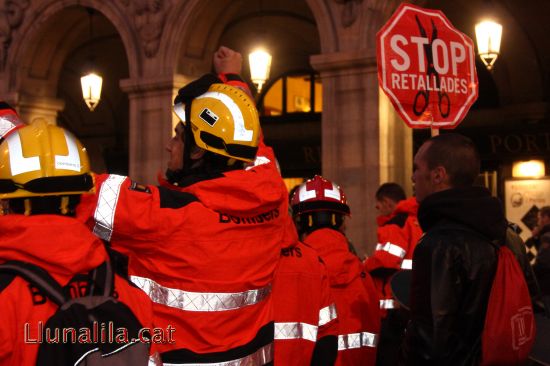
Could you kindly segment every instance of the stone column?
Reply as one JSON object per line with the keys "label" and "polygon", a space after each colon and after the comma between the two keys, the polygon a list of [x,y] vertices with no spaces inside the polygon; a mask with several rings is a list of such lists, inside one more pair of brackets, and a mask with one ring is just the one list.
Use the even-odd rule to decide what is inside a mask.
{"label": "stone column", "polygon": [[187,78],[181,75],[171,75],[164,77],[152,78],[130,79],[121,80],[120,85],[121,89],[129,95],[130,114],[129,139],[129,176],[140,183],[153,184],[157,182],[157,173],[162,172],[166,169],[169,156],[165,148],[172,135],[173,128],[177,119],[172,111],[173,100],[179,88],[187,82]]}
{"label": "stone column", "polygon": [[376,60],[371,50],[315,55],[311,59],[312,66],[321,73],[323,83],[322,168],[323,175],[341,185],[348,198],[353,215],[347,224],[346,233],[360,254],[370,254],[376,245],[376,228],[375,192],[381,183],[392,181],[401,184],[409,196],[412,194],[412,184],[410,179],[412,172],[412,130],[404,123],[378,85]]}
{"label": "stone column", "polygon": [[395,182],[401,185],[404,189],[408,196],[412,196],[412,184],[411,177],[412,173],[413,149],[412,129],[408,127],[399,115],[388,98],[380,88],[379,104],[380,148],[380,183],[389,182]]}
{"label": "stone column", "polygon": [[38,118],[43,118],[49,123],[55,125],[57,124],[57,114],[64,109],[65,105],[64,100],[54,98],[23,95],[18,93],[12,93],[6,96],[6,101],[16,109],[21,118],[25,123],[29,123]]}
{"label": "stone column", "polygon": [[379,97],[376,62],[371,49],[352,52],[343,52],[311,56],[312,66],[321,73],[323,85],[322,158],[323,175],[341,185],[348,198],[352,216],[347,222],[346,233],[358,251],[360,255],[370,253],[376,244],[376,211],[374,207],[374,194],[380,182],[379,107],[378,103]]}

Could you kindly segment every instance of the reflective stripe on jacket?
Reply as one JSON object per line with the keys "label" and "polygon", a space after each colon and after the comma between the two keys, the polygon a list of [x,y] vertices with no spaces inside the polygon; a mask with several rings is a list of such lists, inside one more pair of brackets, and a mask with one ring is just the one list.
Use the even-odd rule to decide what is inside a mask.
{"label": "reflective stripe on jacket", "polygon": [[[378,229],[377,233],[378,237],[378,243],[374,251],[370,257],[365,260],[364,267],[372,276],[381,298],[387,300],[391,300],[392,298],[389,280],[391,275],[396,271],[402,269],[412,269],[413,264],[412,259],[414,249],[422,234],[417,218],[418,204],[415,197],[410,198],[399,202],[390,219],[385,221]],[[380,303],[380,307],[384,316],[385,310],[394,308],[396,304],[392,301],[385,301]]]}
{"label": "reflective stripe on jacket", "polygon": [[327,267],[332,294],[334,298],[338,315],[338,356],[336,365],[374,365],[376,360],[376,347],[378,340],[380,328],[379,298],[369,275],[362,270],[362,265],[358,258],[349,251],[346,238],[343,234],[335,230],[324,228],[312,232],[303,241],[314,248],[325,263]]}
{"label": "reflective stripe on jacket", "polygon": [[[273,287],[273,313],[275,321],[275,364],[292,366],[309,365],[315,352],[332,354],[333,362],[336,357],[337,347],[337,310],[331,295],[326,270],[316,251],[301,242],[290,247],[282,249],[280,262],[277,270]],[[332,342],[326,341],[316,342],[324,338],[328,339],[332,335]],[[316,349],[316,347],[333,348],[331,349]]]}
{"label": "reflective stripe on jacket", "polygon": [[[140,186],[126,177],[114,176],[98,176],[93,215],[95,220],[94,232],[130,258],[129,271],[136,284],[146,291],[154,303],[155,321],[161,327],[170,325],[174,327],[175,343],[159,345],[161,351],[184,349],[197,354],[223,353],[252,342],[271,321],[271,291],[273,278],[281,247],[297,240],[295,232],[284,229],[288,215],[287,190],[277,170],[272,150],[261,144],[257,159],[260,163],[247,169],[229,171],[218,177],[200,181],[184,187]],[[251,353],[257,352],[262,347],[256,347]]]}

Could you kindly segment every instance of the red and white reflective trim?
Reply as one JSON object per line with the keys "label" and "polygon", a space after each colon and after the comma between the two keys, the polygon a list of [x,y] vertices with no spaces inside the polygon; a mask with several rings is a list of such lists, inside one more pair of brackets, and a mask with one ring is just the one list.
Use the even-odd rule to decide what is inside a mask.
{"label": "red and white reflective trim", "polygon": [[278,322],[274,324],[275,333],[274,334],[274,339],[279,340],[298,339],[302,339],[307,340],[312,342],[316,342],[317,338],[318,327],[307,323],[299,322]]}
{"label": "red and white reflective trim", "polygon": [[94,214],[94,218],[96,222],[93,231],[94,234],[104,240],[110,241],[113,231],[114,219],[119,196],[120,194],[120,188],[122,184],[127,177],[118,175],[111,174],[103,183],[100,190],[96,210]]}
{"label": "red and white reflective trim", "polygon": [[405,257],[406,253],[404,249],[397,245],[389,242],[387,242],[384,244],[378,243],[376,247],[376,251],[380,251],[379,250],[388,252],[390,254],[398,257],[402,259],[403,258]]}
{"label": "red and white reflective trim", "polygon": [[369,347],[373,348],[377,346],[379,337],[377,334],[366,332],[361,332],[359,333],[354,333],[342,335],[338,335],[338,351],[341,351],[351,349],[355,349],[365,347]]}
{"label": "red and white reflective trim", "polygon": [[404,259],[401,265],[401,269],[408,270],[412,270],[413,261],[410,259]]}
{"label": "red and white reflective trim", "polygon": [[335,304],[333,303],[326,307],[322,308],[319,312],[319,326],[323,326],[337,318],[337,313]]}
{"label": "red and white reflective trim", "polygon": [[383,299],[381,300],[380,301],[380,308],[383,309],[393,309],[397,307],[394,299]]}
{"label": "red and white reflective trim", "polygon": [[271,291],[271,285],[262,288],[236,293],[218,293],[196,292],[185,291],[180,289],[165,287],[150,279],[138,276],[131,275],[130,279],[134,284],[145,292],[153,302],[186,311],[195,311],[208,312],[234,310],[259,303],[268,297]]}

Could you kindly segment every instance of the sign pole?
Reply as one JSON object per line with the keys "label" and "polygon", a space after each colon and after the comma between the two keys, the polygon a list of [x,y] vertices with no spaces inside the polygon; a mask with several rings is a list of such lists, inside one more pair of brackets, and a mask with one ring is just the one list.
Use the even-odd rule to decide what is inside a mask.
{"label": "sign pole", "polygon": [[431,137],[434,137],[439,135],[439,129],[437,128],[433,128],[432,126],[431,131]]}

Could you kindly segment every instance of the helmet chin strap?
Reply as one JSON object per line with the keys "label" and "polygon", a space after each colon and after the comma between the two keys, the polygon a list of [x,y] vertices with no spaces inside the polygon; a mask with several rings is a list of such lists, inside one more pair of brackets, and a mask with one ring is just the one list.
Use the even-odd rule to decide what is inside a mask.
{"label": "helmet chin strap", "polygon": [[194,146],[194,139],[191,127],[190,117],[191,113],[191,109],[192,101],[185,105],[186,122],[184,125],[183,144],[184,142],[183,151],[183,164],[182,171],[184,176],[188,175],[191,171],[192,165],[191,152]]}

